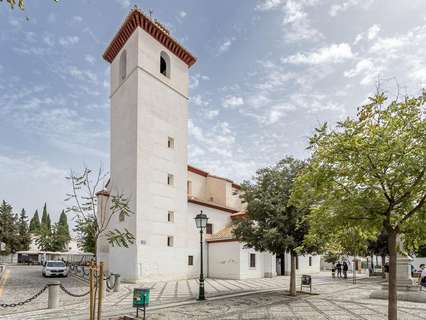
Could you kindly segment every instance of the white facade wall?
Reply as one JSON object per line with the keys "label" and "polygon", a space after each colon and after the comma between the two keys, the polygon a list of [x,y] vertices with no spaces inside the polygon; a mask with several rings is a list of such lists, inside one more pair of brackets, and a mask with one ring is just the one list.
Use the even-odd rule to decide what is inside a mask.
{"label": "white facade wall", "polygon": [[[207,207],[192,203],[188,203],[187,223],[191,231],[185,234],[179,236],[187,238],[188,244],[187,255],[192,255],[194,258],[194,267],[187,267],[187,278],[194,278],[199,276],[200,270],[200,236],[199,231],[196,227],[194,218],[201,210],[209,217],[208,223],[213,224],[213,233],[214,233],[226,227],[230,222],[230,213],[225,211]],[[211,245],[207,245],[204,240],[204,272],[205,276],[208,276],[210,271],[210,262],[211,260],[209,251]],[[204,239],[210,237],[204,233]]]}
{"label": "white facade wall", "polygon": [[[311,274],[318,273],[322,270],[320,268],[321,260],[321,256],[319,255],[299,255],[298,258],[298,268],[296,269],[296,273],[297,275],[306,274]],[[291,267],[291,256],[288,252],[285,256],[285,273],[286,275],[290,275]],[[311,256],[311,267],[309,264],[309,259]]]}
{"label": "white facade wall", "polygon": [[212,278],[225,279],[240,279],[241,275],[240,258],[240,243],[236,241],[231,241],[229,242],[215,242],[209,243],[208,248],[208,267],[208,276]]}

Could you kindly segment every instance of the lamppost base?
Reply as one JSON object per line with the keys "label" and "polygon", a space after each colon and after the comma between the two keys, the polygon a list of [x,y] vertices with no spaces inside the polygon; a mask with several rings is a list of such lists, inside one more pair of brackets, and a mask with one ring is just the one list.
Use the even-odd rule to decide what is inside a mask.
{"label": "lamppost base", "polygon": [[200,297],[195,300],[199,301],[203,301],[208,300],[204,297],[205,298],[200,298]]}

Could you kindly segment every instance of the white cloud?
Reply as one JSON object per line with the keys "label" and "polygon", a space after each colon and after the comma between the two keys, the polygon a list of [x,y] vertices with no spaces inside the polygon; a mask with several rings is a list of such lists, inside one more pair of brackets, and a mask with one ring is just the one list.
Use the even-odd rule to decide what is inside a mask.
{"label": "white cloud", "polygon": [[328,47],[323,47],[314,52],[308,53],[306,54],[302,53],[298,53],[294,55],[282,59],[283,62],[293,64],[312,64],[335,63],[339,63],[345,60],[353,58],[353,54],[350,46],[346,43],[342,43],[340,44],[333,44]]}
{"label": "white cloud", "polygon": [[80,16],[75,16],[72,18],[73,22],[78,22],[78,23],[83,21],[83,18]]}
{"label": "white cloud", "polygon": [[235,39],[233,38],[229,38],[231,39],[226,39],[220,46],[218,50],[218,55],[222,54],[228,51],[230,48],[232,44]]}
{"label": "white cloud", "polygon": [[269,113],[267,116],[266,121],[263,121],[267,124],[274,124],[276,123],[284,117],[288,111],[292,111],[296,109],[297,108],[293,105],[275,105],[270,108]]}
{"label": "white cloud", "polygon": [[261,11],[266,11],[277,8],[277,7],[281,6],[284,2],[284,0],[258,0],[255,9]]}
{"label": "white cloud", "polygon": [[68,47],[77,44],[79,41],[79,37],[77,36],[69,36],[65,37],[61,37],[59,40],[59,44],[65,47]]}
{"label": "white cloud", "polygon": [[368,9],[374,2],[376,0],[346,0],[348,1],[337,0],[338,3],[331,6],[329,12],[330,16],[335,16],[342,12],[346,11],[352,7],[356,7],[359,6],[364,9]]}
{"label": "white cloud", "polygon": [[345,72],[344,75],[345,77],[350,78],[354,77],[365,71],[369,72],[373,69],[374,65],[372,61],[368,59],[363,59],[357,63],[355,67]]}
{"label": "white cloud", "polygon": [[187,15],[188,14],[184,11],[180,11],[179,14],[180,18],[182,18],[182,19],[186,17]]}
{"label": "white cloud", "polygon": [[211,119],[209,120],[213,119],[219,115],[219,110],[209,110],[205,115],[207,119]]}
{"label": "white cloud", "polygon": [[203,99],[201,95],[198,94],[198,95],[193,96],[191,100],[195,105],[200,106],[208,106],[209,104],[209,102]]}
{"label": "white cloud", "polygon": [[307,7],[315,5],[318,2],[314,0],[287,0],[283,8],[284,14],[283,22],[285,38],[290,42],[305,40],[317,40],[322,38],[323,36],[319,31],[311,26],[311,22],[305,9]]}
{"label": "white cloud", "polygon": [[238,96],[228,96],[224,98],[223,105],[226,108],[238,107],[244,104],[244,100],[242,97]]}
{"label": "white cloud", "polygon": [[55,41],[53,37],[54,36],[48,35],[44,35],[42,39],[44,43],[48,45],[49,47],[53,47],[55,43]]}
{"label": "white cloud", "polygon": [[196,89],[199,85],[201,80],[206,81],[211,79],[208,76],[199,74],[194,74],[196,75],[190,76],[189,87],[191,89]]}
{"label": "white cloud", "polygon": [[88,54],[86,54],[85,57],[85,61],[91,64],[93,64],[97,61],[96,60],[92,55]]}
{"label": "white cloud", "polygon": [[128,8],[130,5],[130,0],[114,0],[124,9]]}
{"label": "white cloud", "polygon": [[367,36],[370,41],[371,40],[375,39],[380,30],[381,29],[379,25],[376,24],[372,26],[368,29]]}

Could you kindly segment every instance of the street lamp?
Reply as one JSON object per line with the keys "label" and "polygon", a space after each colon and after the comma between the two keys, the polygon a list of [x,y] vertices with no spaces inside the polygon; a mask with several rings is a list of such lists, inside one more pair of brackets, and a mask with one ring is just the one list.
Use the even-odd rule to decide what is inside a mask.
{"label": "street lamp", "polygon": [[204,284],[203,265],[203,229],[206,228],[207,223],[208,219],[207,215],[203,214],[202,209],[199,214],[197,214],[195,218],[196,226],[200,231],[200,239],[201,259],[200,273],[199,284],[199,296],[198,300],[205,300]]}

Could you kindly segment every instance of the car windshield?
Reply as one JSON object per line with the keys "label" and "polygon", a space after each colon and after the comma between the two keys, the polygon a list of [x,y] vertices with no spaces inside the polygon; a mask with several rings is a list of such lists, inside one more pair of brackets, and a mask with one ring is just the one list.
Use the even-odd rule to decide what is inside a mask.
{"label": "car windshield", "polygon": [[51,262],[47,262],[47,267],[65,267],[65,266],[64,262],[60,261],[53,261]]}

